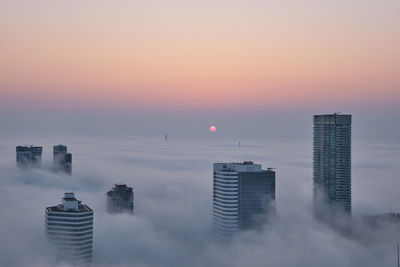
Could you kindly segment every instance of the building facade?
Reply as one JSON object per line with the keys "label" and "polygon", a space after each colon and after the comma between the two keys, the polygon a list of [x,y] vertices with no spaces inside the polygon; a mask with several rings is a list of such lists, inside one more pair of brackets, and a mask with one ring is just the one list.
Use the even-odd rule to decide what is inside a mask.
{"label": "building facade", "polygon": [[352,119],[351,115],[344,115],[335,113],[324,115],[315,115],[313,133],[314,138],[313,143],[313,181],[314,209],[317,214],[330,214],[340,212],[351,214],[352,202],[351,177],[351,127]]}
{"label": "building facade", "polygon": [[62,171],[66,173],[71,174],[72,170],[72,154],[67,152],[67,146],[58,144],[60,145],[57,145],[53,146],[53,162],[54,168],[58,171]]}
{"label": "building facade", "polygon": [[260,227],[266,222],[268,216],[274,215],[275,209],[275,171],[270,168],[266,170],[262,170],[261,165],[249,161],[241,163],[215,163],[213,170],[213,221],[216,231],[225,235],[230,235],[239,230]]}
{"label": "building facade", "polygon": [[31,145],[32,146],[17,146],[16,149],[16,160],[17,164],[21,166],[24,165],[37,165],[41,163],[42,155],[42,147],[35,146]]}
{"label": "building facade", "polygon": [[57,249],[59,260],[75,264],[86,264],[92,262],[93,232],[93,211],[88,206],[83,204],[75,198],[74,193],[65,193],[60,205],[45,208],[45,231],[49,240]]}
{"label": "building facade", "polygon": [[134,209],[134,193],[132,189],[132,187],[127,187],[127,185],[125,184],[115,184],[115,185],[111,190],[107,192],[107,208],[108,212],[113,213],[126,212],[133,213]]}

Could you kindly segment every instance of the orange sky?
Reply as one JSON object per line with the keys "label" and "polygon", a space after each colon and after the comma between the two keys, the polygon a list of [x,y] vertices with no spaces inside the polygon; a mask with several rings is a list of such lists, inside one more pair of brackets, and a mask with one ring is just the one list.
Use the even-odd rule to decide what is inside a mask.
{"label": "orange sky", "polygon": [[152,1],[70,1],[66,2],[46,1],[1,1],[0,6],[0,104],[8,106],[31,105],[45,106],[49,105],[130,106],[215,107],[223,108],[229,106],[250,107],[306,105],[323,101],[365,103],[383,103],[400,100],[400,2],[396,0],[390,1],[336,1],[332,3],[312,1],[287,1],[283,4],[263,3],[268,1],[179,1]]}

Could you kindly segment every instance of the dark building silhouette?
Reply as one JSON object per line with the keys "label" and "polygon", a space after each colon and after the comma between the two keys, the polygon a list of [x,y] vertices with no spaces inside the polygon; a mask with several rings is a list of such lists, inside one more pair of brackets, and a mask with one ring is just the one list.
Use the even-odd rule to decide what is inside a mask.
{"label": "dark building silhouette", "polygon": [[41,163],[42,155],[42,147],[40,147],[31,145],[29,146],[17,146],[16,149],[16,161],[19,166],[23,166],[30,165],[32,166],[37,165]]}
{"label": "dark building silhouette", "polygon": [[113,213],[126,212],[133,213],[134,205],[134,193],[132,189],[132,187],[127,187],[127,185],[123,184],[115,184],[115,185],[111,190],[107,192],[107,208],[108,212]]}
{"label": "dark building silhouette", "polygon": [[270,168],[266,170],[262,170],[261,165],[248,161],[241,163],[214,163],[213,174],[213,218],[215,229],[220,233],[226,235],[230,235],[237,231],[237,230],[262,227],[267,222],[267,218],[275,213],[275,171]]}
{"label": "dark building silhouette", "polygon": [[314,137],[313,144],[313,178],[314,208],[317,215],[331,215],[340,212],[351,214],[352,195],[351,186],[351,125],[352,119],[351,115],[344,115],[335,113],[324,115],[315,115],[313,133]]}
{"label": "dark building silhouette", "polygon": [[72,170],[72,155],[71,153],[67,153],[67,146],[58,144],[60,145],[57,145],[53,146],[53,163],[55,170],[60,171],[62,171],[66,173],[71,174]]}
{"label": "dark building silhouette", "polygon": [[392,212],[390,213],[385,213],[376,215],[364,216],[363,218],[365,223],[369,226],[375,228],[382,228],[387,227],[388,224],[395,224],[400,226],[400,213],[396,213]]}

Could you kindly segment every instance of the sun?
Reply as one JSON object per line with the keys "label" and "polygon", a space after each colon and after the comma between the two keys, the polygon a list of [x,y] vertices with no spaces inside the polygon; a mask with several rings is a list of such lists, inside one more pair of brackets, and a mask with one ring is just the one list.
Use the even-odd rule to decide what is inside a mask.
{"label": "sun", "polygon": [[210,132],[215,132],[216,131],[216,127],[215,126],[211,126],[209,129]]}

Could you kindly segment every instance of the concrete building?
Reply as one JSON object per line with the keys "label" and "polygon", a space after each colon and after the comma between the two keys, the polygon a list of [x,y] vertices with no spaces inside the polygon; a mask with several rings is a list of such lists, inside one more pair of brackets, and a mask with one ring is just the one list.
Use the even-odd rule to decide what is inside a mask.
{"label": "concrete building", "polygon": [[58,254],[58,259],[61,261],[66,261],[73,264],[86,264],[92,262],[93,230],[93,211],[88,206],[83,204],[75,198],[74,193],[65,193],[60,205],[45,208],[45,231],[50,242],[56,246]]}
{"label": "concrete building", "polygon": [[107,208],[108,212],[113,213],[126,212],[133,213],[134,205],[134,193],[132,189],[132,187],[127,187],[127,185],[123,184],[115,184],[115,185],[111,190],[107,192]]}
{"label": "concrete building", "polygon": [[71,174],[72,170],[72,154],[67,152],[67,146],[58,144],[60,145],[57,145],[53,146],[53,163],[55,170],[60,171],[62,171],[66,173]]}
{"label": "concrete building", "polygon": [[267,218],[275,213],[275,172],[270,168],[266,170],[262,170],[261,165],[248,161],[241,163],[215,163],[213,170],[213,220],[215,228],[219,233],[226,235],[230,235],[239,230],[260,227],[267,221]]}
{"label": "concrete building", "polygon": [[331,215],[340,212],[351,214],[352,201],[351,178],[351,125],[352,119],[351,115],[344,115],[335,113],[324,115],[315,115],[313,133],[314,137],[313,142],[313,180],[314,208],[317,215]]}
{"label": "concrete building", "polygon": [[37,165],[41,163],[42,155],[42,147],[40,147],[31,145],[29,146],[17,146],[16,149],[16,160],[17,164],[21,166],[32,165]]}

